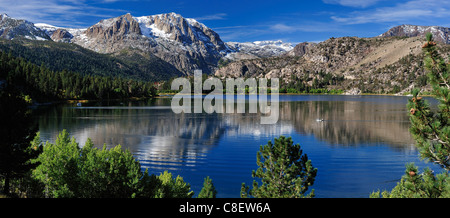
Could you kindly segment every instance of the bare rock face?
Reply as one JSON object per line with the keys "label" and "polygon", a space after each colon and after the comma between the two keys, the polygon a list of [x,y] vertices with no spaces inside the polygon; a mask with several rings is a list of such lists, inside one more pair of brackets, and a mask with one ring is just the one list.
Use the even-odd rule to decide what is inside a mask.
{"label": "bare rock face", "polygon": [[316,43],[304,42],[302,43],[300,43],[295,46],[292,51],[291,51],[286,55],[293,56],[300,56],[300,57],[307,53],[317,45]]}
{"label": "bare rock face", "polygon": [[129,14],[127,14],[114,18],[102,20],[98,23],[75,35],[72,42],[86,48],[102,53],[112,53],[131,47],[144,48],[149,46],[149,43],[142,40],[140,28],[138,22]]}
{"label": "bare rock face", "polygon": [[58,29],[52,33],[51,38],[53,41],[58,42],[70,42],[70,41],[73,37],[73,36],[69,31],[62,29]]}
{"label": "bare rock face", "polygon": [[399,36],[397,37],[424,37],[428,32],[432,33],[435,41],[447,44],[450,44],[450,28],[435,26],[427,26],[407,25],[401,25],[392,28],[386,32],[380,35],[382,37]]}
{"label": "bare rock face", "polygon": [[353,88],[344,93],[347,95],[359,95],[361,94],[361,90],[358,88]]}
{"label": "bare rock face", "polygon": [[252,59],[254,60],[250,60],[238,61],[230,63],[225,67],[219,69],[215,72],[215,76],[221,77],[224,78],[230,77],[234,78],[251,77],[256,76],[257,74],[261,69],[258,65],[258,59]]}
{"label": "bare rock face", "polygon": [[119,41],[125,39],[129,35],[140,35],[141,33],[138,23],[134,20],[130,14],[127,14],[116,18],[104,20],[101,21],[95,25],[88,28],[85,33],[87,37],[99,39],[108,40]]}
{"label": "bare rock face", "polygon": [[195,69],[202,69],[204,73],[209,73],[213,72],[218,62],[229,50],[225,43],[220,39],[219,35],[204,25],[192,19],[188,19],[174,13],[156,15],[139,17],[134,17],[129,14],[114,18],[103,20],[98,23],[75,35],[72,42],[100,53],[118,53],[125,49],[130,51],[144,53],[142,54],[150,53],[175,66],[177,69],[186,74],[192,74]]}

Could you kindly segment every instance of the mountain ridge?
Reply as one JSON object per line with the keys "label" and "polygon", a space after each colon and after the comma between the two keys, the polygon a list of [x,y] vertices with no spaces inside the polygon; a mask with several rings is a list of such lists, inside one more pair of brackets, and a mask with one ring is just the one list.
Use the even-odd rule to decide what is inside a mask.
{"label": "mountain ridge", "polygon": [[[371,93],[387,93],[396,94],[409,93],[412,88],[416,87],[426,91],[430,88],[426,83],[426,73],[423,67],[423,61],[422,46],[425,39],[420,36],[412,37],[378,37],[368,38],[348,37],[332,38],[319,43],[299,43],[290,54],[278,57],[236,61],[221,67],[214,75],[220,78],[235,77],[275,78],[279,78],[281,87],[286,89],[292,88],[302,92],[314,89],[342,90],[350,94]],[[439,42],[438,47],[441,54],[446,58],[450,53],[450,45]]]}
{"label": "mountain ridge", "polygon": [[114,18],[104,19],[97,23],[85,29],[73,29],[54,26],[40,23],[38,26],[48,33],[53,41],[67,42],[71,42],[100,53],[116,53],[123,49],[131,48],[140,50],[145,53],[148,52],[152,53],[163,60],[172,64],[179,70],[188,75],[196,69],[202,69],[204,73],[211,74],[216,70],[218,62],[223,58],[234,60],[246,58],[253,58],[275,56],[288,50],[285,44],[275,42],[270,45],[264,44],[260,46],[254,41],[252,51],[235,49],[231,47],[230,44],[221,40],[219,35],[205,25],[191,18],[185,18],[178,14],[172,13],[135,17],[129,13]]}
{"label": "mountain ridge", "polygon": [[34,24],[28,21],[20,19],[11,18],[5,13],[0,14],[0,38],[13,39],[18,36],[36,40],[48,40],[51,38],[43,32],[38,28],[34,26]]}
{"label": "mountain ridge", "polygon": [[418,36],[423,37],[428,33],[432,33],[435,41],[447,44],[450,44],[450,28],[438,26],[425,26],[405,24],[401,24],[403,25],[396,26],[390,29],[386,32],[380,35],[380,37],[387,37],[391,36],[404,37],[414,37]]}
{"label": "mountain ridge", "polygon": [[[449,28],[435,26],[399,25],[377,36],[367,38],[351,37],[331,38],[320,43],[305,42],[294,45],[278,41],[236,42],[224,42],[216,32],[194,19],[185,18],[178,14],[172,13],[135,17],[128,13],[117,17],[104,19],[87,28],[79,29],[58,27],[41,23],[35,25],[27,21],[14,19],[2,14],[0,25],[0,38],[11,39],[18,37],[35,40],[46,40],[65,43],[72,43],[93,51],[121,59],[146,61],[148,56],[154,56],[153,60],[160,59],[158,69],[163,69],[160,63],[167,63],[184,75],[191,75],[195,69],[201,69],[204,73],[221,77],[253,77],[278,78],[282,79],[282,86],[289,87],[341,89],[346,91],[356,88],[363,92],[380,93],[386,92],[397,93],[406,92],[415,86],[413,78],[423,77],[424,73],[421,67],[421,46],[425,33],[431,32],[444,55],[449,53]],[[425,85],[421,81],[419,86]]]}

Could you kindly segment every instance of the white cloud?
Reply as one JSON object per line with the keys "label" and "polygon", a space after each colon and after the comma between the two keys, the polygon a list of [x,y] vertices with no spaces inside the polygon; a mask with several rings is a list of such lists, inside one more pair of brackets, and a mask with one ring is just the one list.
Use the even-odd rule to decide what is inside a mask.
{"label": "white cloud", "polygon": [[[264,38],[270,37],[274,38],[274,33],[277,38],[284,38],[286,42],[293,42],[298,40],[298,36],[304,35],[308,35],[308,33],[347,32],[346,28],[342,27],[342,25],[332,24],[323,22],[309,21],[303,21],[299,23],[293,22],[279,23],[275,22],[267,24],[251,25],[234,26],[218,27],[212,29],[219,34],[222,40],[227,41],[239,41],[243,38],[254,38],[258,40],[258,38]],[[260,39],[265,40],[267,39]]]}
{"label": "white cloud", "polygon": [[410,23],[419,21],[420,20],[424,21],[433,19],[440,18],[445,22],[448,22],[450,11],[450,1],[426,0],[412,0],[407,2],[396,5],[392,7],[383,7],[370,10],[358,11],[353,12],[346,16],[332,16],[331,18],[339,23],[352,24],[378,23],[387,22],[406,22]]}
{"label": "white cloud", "polygon": [[269,26],[269,29],[273,32],[283,33],[304,32],[310,32],[308,33],[317,32],[315,33],[324,32],[338,32],[343,31],[342,27],[339,25],[332,23],[321,22],[311,21],[303,21],[300,23],[292,23],[288,25],[286,24],[279,23],[272,25]]}
{"label": "white cloud", "polygon": [[213,30],[219,34],[221,39],[225,41],[238,41],[244,38],[252,38],[267,34],[267,26],[257,25],[250,25],[246,26],[244,25],[242,26],[231,26],[212,28]]}
{"label": "white cloud", "polygon": [[324,3],[329,4],[338,4],[344,6],[355,7],[359,7],[364,8],[375,4],[383,0],[323,0]]}
{"label": "white cloud", "polygon": [[296,30],[297,29],[293,26],[289,26],[284,24],[276,24],[271,26],[270,25],[270,29],[274,30],[278,32],[291,32]]}
{"label": "white cloud", "polygon": [[86,18],[106,18],[115,16],[119,13],[125,13],[125,11],[98,7],[89,6],[82,0],[50,0],[46,1],[34,0],[16,0],[12,1],[6,0],[0,0],[0,13],[6,13],[11,17],[28,20],[35,23],[48,23],[57,26],[70,24],[74,27],[86,26],[79,19]]}
{"label": "white cloud", "polygon": [[192,18],[199,21],[210,20],[222,20],[226,19],[227,14],[225,13],[216,13],[218,14],[207,15],[200,17]]}

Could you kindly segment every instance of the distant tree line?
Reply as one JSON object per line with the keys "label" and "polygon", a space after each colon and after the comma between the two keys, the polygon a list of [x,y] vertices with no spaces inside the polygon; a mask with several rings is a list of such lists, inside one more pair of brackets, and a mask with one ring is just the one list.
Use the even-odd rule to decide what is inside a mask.
{"label": "distant tree line", "polygon": [[[310,78],[308,74],[301,78],[294,75],[291,76],[291,80],[288,82],[280,82],[279,93],[300,94],[300,93],[319,94],[341,94],[345,91],[338,89],[334,89],[330,88],[330,86],[336,85],[343,81],[344,81],[344,76],[336,76],[331,73],[326,73],[322,71],[317,72],[319,78]],[[158,91],[161,93],[175,93],[181,90],[171,90],[171,85],[173,81],[180,77],[173,77],[166,81],[160,86]],[[190,82],[192,92],[194,92],[194,80],[193,76],[185,76]],[[226,80],[222,79],[222,86],[224,95],[227,92],[226,87]],[[268,93],[272,92],[271,91],[271,80],[270,77],[267,81]],[[202,74],[202,85],[210,76],[206,74]],[[244,91],[247,95],[251,91],[247,85]],[[202,93],[208,93],[213,90],[208,90],[202,89]],[[234,93],[238,93],[237,87],[235,85],[234,89]],[[256,83],[259,88],[259,79],[256,79]],[[310,85],[307,83],[311,81],[313,83]]]}
{"label": "distant tree line", "polygon": [[[344,92],[341,90],[330,89],[329,86],[336,85],[344,81],[344,76],[336,76],[331,73],[327,73],[323,71],[320,71],[315,74],[319,75],[313,78],[309,76],[309,72],[302,77],[298,77],[292,74],[290,82],[281,84],[279,93],[301,93],[324,94],[341,94]],[[311,85],[307,84],[311,81]]]}
{"label": "distant tree line", "polygon": [[109,76],[83,75],[65,70],[59,71],[52,71],[43,65],[38,66],[22,58],[13,57],[10,52],[9,54],[0,51],[0,79],[7,85],[15,86],[25,94],[30,96],[34,100],[43,101],[67,99],[115,99],[137,97],[150,97],[156,95],[156,89],[151,82],[146,82],[142,81]]}

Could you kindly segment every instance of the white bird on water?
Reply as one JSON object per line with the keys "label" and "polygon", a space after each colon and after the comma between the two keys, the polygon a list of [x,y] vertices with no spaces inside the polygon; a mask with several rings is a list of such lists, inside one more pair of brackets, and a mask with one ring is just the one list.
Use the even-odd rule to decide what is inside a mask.
{"label": "white bird on water", "polygon": [[325,119],[321,119],[319,118],[315,120],[318,122],[323,122],[324,120]]}

